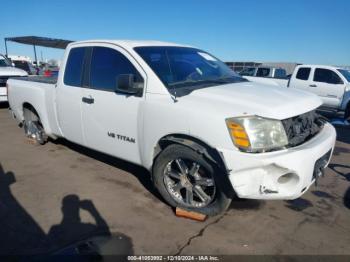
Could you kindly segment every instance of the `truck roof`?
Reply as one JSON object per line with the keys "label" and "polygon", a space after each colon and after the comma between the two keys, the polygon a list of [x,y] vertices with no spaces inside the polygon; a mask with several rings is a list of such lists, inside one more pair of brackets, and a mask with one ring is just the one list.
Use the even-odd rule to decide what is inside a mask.
{"label": "truck roof", "polygon": [[131,48],[145,46],[172,46],[187,47],[191,47],[193,46],[179,44],[168,42],[149,40],[110,40],[106,39],[104,40],[98,39],[100,40],[92,40],[80,41],[74,42],[68,45],[68,47],[80,44],[99,43],[109,43],[118,45],[124,47]]}
{"label": "truck roof", "polygon": [[315,68],[315,67],[327,69],[345,69],[339,66],[322,65],[318,64],[300,64],[302,65],[298,65],[298,67],[308,67]]}

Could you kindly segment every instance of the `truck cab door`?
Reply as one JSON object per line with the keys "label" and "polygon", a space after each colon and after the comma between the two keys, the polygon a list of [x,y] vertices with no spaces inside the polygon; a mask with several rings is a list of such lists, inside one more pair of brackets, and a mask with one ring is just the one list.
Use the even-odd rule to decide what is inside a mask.
{"label": "truck cab door", "polygon": [[311,90],[321,98],[323,102],[323,106],[332,108],[336,108],[340,106],[344,93],[345,87],[345,83],[336,72],[330,69],[320,68],[315,68],[314,73],[313,80],[309,86]]}
{"label": "truck cab door", "polygon": [[300,67],[296,69],[297,71],[293,74],[289,84],[290,87],[300,89],[306,91],[314,92],[316,90],[309,90],[310,80],[311,82],[310,78],[311,68],[309,67]]}
{"label": "truck cab door", "polygon": [[85,102],[82,110],[83,114],[84,132],[87,146],[98,151],[124,159],[136,163],[141,163],[140,156],[140,150],[142,123],[142,106],[144,99],[141,91],[139,95],[134,95],[116,92],[118,75],[133,74],[137,83],[143,87],[146,77],[145,73],[130,55],[122,49],[114,45],[106,44],[102,46],[93,47],[90,58],[89,77],[89,88],[83,89],[83,98]]}
{"label": "truck cab door", "polygon": [[86,48],[84,47],[74,47],[67,51],[68,55],[66,59],[65,67],[61,69],[64,75],[59,77],[58,85],[56,89],[56,100],[58,121],[61,132],[66,139],[79,144],[84,145],[83,129],[82,124],[82,105],[81,101],[83,92],[82,83],[82,79],[84,68],[84,63]]}

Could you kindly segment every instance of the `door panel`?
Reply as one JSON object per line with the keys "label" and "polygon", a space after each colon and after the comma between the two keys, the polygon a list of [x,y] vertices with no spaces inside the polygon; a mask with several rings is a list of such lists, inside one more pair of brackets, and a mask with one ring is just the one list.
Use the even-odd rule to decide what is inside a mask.
{"label": "door panel", "polygon": [[299,67],[299,68],[295,76],[292,80],[292,87],[306,91],[312,92],[315,90],[309,90],[310,80],[309,81],[310,77],[311,69],[310,67]]}
{"label": "door panel", "polygon": [[57,112],[61,131],[66,139],[82,145],[84,145],[83,129],[82,124],[82,105],[81,100],[83,92],[82,83],[82,77],[85,52],[86,49],[82,47],[78,47],[70,49],[66,65],[64,71],[65,73],[64,78],[60,85],[56,90],[57,108]]}
{"label": "door panel", "polygon": [[115,92],[118,75],[123,74],[133,74],[135,77],[135,83],[143,85],[145,75],[135,62],[129,62],[134,59],[127,53],[115,46],[108,45],[104,47],[93,47],[91,59],[89,83],[89,88],[83,90],[83,97],[87,102],[83,103],[83,113],[84,133],[86,140],[87,146],[96,150],[136,163],[141,163],[139,148],[139,130],[142,130],[142,105],[144,100],[142,96],[135,96]]}
{"label": "door panel", "polygon": [[138,145],[139,145],[138,136],[139,124],[138,120],[140,108],[140,104],[143,100],[138,97],[129,97],[123,94],[117,94],[113,92],[89,89],[84,89],[84,97],[92,98],[94,102],[90,104],[85,103],[83,106],[83,120],[85,128],[84,128],[87,146],[96,150],[124,159],[137,163],[140,163]]}
{"label": "door panel", "polygon": [[314,72],[313,82],[310,85],[310,90],[314,90],[314,93],[321,97],[323,102],[323,106],[330,107],[337,107],[340,105],[344,93],[345,85],[337,73],[330,69],[316,68]]}

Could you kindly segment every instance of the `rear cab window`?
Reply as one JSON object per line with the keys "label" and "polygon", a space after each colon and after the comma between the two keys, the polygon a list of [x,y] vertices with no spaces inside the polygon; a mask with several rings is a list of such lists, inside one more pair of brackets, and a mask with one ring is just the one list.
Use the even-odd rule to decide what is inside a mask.
{"label": "rear cab window", "polygon": [[314,82],[319,82],[331,84],[343,84],[343,82],[339,76],[334,72],[332,70],[320,68],[316,68],[315,70],[314,77]]}
{"label": "rear cab window", "polygon": [[304,67],[300,67],[302,68],[299,68],[296,76],[296,79],[303,80],[305,81],[309,79],[310,74],[311,70],[311,68]]}
{"label": "rear cab window", "polygon": [[82,85],[82,81],[83,69],[85,52],[86,48],[84,47],[76,47],[78,48],[73,48],[70,50],[66,64],[64,76],[64,84],[70,86],[81,87]]}

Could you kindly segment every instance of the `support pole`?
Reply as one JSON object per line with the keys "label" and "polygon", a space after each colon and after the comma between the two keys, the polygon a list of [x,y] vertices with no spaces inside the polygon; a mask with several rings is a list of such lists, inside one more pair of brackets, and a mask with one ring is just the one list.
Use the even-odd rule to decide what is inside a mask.
{"label": "support pole", "polygon": [[37,68],[39,66],[38,63],[36,50],[36,46],[34,45],[33,44],[34,50],[34,52],[36,64]]}
{"label": "support pole", "polygon": [[5,46],[6,57],[8,58],[8,53],[7,44],[7,40],[8,39],[4,38]]}

